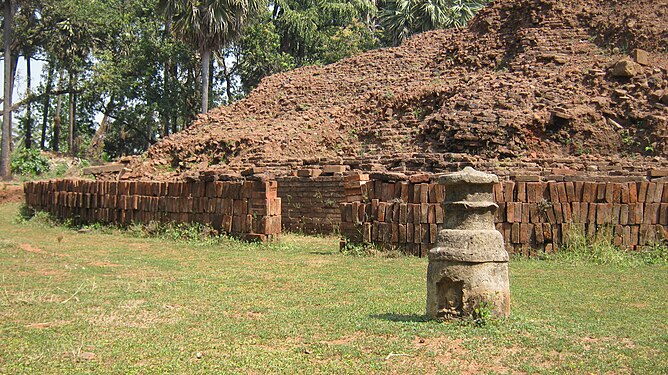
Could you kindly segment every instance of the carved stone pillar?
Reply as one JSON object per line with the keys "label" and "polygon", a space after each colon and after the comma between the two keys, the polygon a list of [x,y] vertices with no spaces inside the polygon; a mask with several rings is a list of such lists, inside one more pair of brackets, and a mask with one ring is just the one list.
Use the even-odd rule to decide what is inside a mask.
{"label": "carved stone pillar", "polygon": [[494,222],[495,213],[498,207],[494,202],[493,185],[498,182],[498,176],[477,171],[467,166],[463,171],[439,177],[439,183],[445,185],[446,193],[446,200],[443,204],[445,215],[445,221],[438,234],[436,246],[429,251],[429,262],[427,276],[427,315],[431,318],[453,319],[472,315],[477,307],[487,306],[496,317],[507,317],[510,313],[510,297],[508,271],[508,254],[504,247],[503,236],[495,229]]}

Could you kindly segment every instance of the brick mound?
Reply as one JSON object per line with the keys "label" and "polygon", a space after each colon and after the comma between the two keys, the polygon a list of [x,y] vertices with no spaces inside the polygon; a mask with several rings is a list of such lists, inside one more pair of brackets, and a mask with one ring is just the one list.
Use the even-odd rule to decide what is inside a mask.
{"label": "brick mound", "polygon": [[227,107],[219,107],[198,118],[191,127],[152,146],[145,159],[132,162],[129,178],[173,178],[203,171],[238,172],[255,164],[280,172],[310,164],[348,164],[355,168],[437,172],[454,169],[462,165],[491,166],[508,169],[552,166],[586,170],[590,164],[619,165],[630,171],[668,165],[664,156],[668,154],[668,3],[651,0],[516,0],[498,1],[478,14],[467,29],[434,31],[417,35],[399,47],[375,50],[330,65],[307,67],[268,77],[246,99]]}

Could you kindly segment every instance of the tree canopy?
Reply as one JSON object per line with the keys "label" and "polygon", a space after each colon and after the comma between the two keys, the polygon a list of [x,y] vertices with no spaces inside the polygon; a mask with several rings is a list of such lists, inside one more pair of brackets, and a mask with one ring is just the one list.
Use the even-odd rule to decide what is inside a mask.
{"label": "tree canopy", "polygon": [[[373,48],[397,44],[416,32],[445,27],[461,27],[485,4],[486,0],[273,0],[267,3],[262,0],[4,0],[3,5],[3,55],[6,71],[4,105],[21,117],[14,128],[9,121],[3,121],[3,156],[14,145],[23,144],[25,148],[38,147],[96,158],[105,158],[140,153],[158,139],[187,127],[199,110],[206,111],[210,105],[228,104],[248,94],[265,76],[312,64],[328,64]],[[7,95],[16,75],[18,56],[22,56],[26,66],[37,60],[44,66],[38,89],[21,91],[16,101]]]}

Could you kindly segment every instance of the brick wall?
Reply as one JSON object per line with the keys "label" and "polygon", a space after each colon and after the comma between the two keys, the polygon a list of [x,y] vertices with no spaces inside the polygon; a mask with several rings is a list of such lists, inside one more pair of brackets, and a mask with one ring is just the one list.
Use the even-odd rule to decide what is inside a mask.
{"label": "brick wall", "polygon": [[[618,246],[633,248],[642,245],[668,240],[668,184],[664,182],[599,182],[579,181],[527,182],[505,181],[494,186],[495,199],[499,207],[496,219],[496,227],[503,235],[509,252],[531,254],[542,251],[552,252],[562,243],[571,228],[576,227],[589,238],[606,235]],[[341,204],[341,233],[352,243],[375,243],[383,247],[397,248],[407,253],[423,256],[435,244],[439,224],[443,223],[444,213],[441,204],[447,193],[442,186],[434,183],[388,182],[377,180],[368,181],[367,175],[352,175],[346,177],[345,186],[349,202]]]}
{"label": "brick wall", "polygon": [[273,181],[205,182],[128,182],[73,180],[52,180],[25,183],[24,188],[27,205],[37,210],[47,211],[61,220],[71,219],[76,223],[91,223],[96,222],[126,225],[136,222],[145,223],[152,221],[186,223],[196,222],[209,225],[222,232],[251,240],[263,240],[281,233],[281,199],[277,197],[277,183]]}
{"label": "brick wall", "polygon": [[283,228],[287,231],[309,233],[328,234],[338,232],[341,221],[339,204],[346,200],[342,176],[302,177],[277,177],[278,187],[278,195],[281,199],[282,208],[281,208]]}

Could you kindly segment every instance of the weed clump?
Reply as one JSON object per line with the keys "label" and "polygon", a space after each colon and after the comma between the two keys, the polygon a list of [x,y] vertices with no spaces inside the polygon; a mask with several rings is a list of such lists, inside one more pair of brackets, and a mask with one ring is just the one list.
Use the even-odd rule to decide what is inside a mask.
{"label": "weed clump", "polygon": [[641,247],[638,251],[633,251],[615,246],[610,235],[611,231],[601,230],[598,234],[595,239],[588,238],[579,228],[573,227],[568,231],[566,241],[555,254],[546,255],[545,258],[550,259],[580,262],[589,262],[601,265],[623,265],[636,266],[646,264],[668,264],[668,244],[665,242],[659,242]]}

